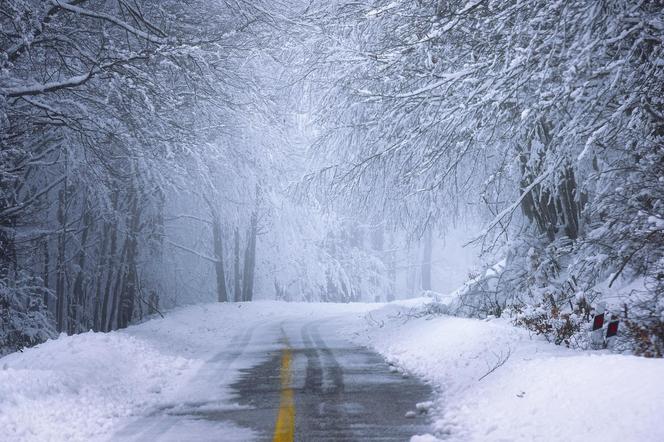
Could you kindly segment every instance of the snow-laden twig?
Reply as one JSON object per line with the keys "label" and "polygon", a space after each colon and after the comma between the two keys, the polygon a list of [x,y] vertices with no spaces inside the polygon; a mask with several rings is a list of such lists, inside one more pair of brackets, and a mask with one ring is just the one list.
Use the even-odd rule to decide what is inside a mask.
{"label": "snow-laden twig", "polygon": [[93,11],[64,2],[56,0],[50,0],[54,5],[68,11],[79,15],[86,16],[103,20],[110,22],[124,29],[130,33],[138,37],[157,44],[167,44],[168,40],[146,32],[136,28],[121,20],[109,14]]}
{"label": "snow-laden twig", "polygon": [[549,175],[555,171],[562,162],[563,158],[561,156],[558,161],[532,182],[513,203],[502,211],[484,228],[480,234],[464,245],[468,245],[477,242],[483,238],[507,216],[512,214],[517,209],[521,203],[537,185],[541,184]]}
{"label": "snow-laden twig", "polygon": [[216,263],[218,262],[218,259],[209,256],[197,251],[187,247],[181,245],[174,242],[170,240],[167,239],[164,241],[172,246],[195,255],[203,259],[211,262]]}
{"label": "snow-laden twig", "polygon": [[508,346],[506,354],[501,350],[500,354],[496,354],[495,352],[492,352],[497,359],[494,365],[489,370],[489,371],[479,378],[478,381],[482,381],[486,377],[493,372],[504,365],[511,356],[511,348],[512,347]]}

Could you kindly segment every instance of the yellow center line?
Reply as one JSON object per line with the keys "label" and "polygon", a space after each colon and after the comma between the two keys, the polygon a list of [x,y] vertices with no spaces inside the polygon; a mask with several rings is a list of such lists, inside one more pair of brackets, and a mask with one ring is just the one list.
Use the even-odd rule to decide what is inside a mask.
{"label": "yellow center line", "polygon": [[282,355],[280,373],[281,390],[279,411],[275,427],[273,442],[291,442],[294,440],[295,426],[295,406],[293,389],[291,388],[292,380],[291,364],[292,358],[291,349],[287,347],[282,351]]}

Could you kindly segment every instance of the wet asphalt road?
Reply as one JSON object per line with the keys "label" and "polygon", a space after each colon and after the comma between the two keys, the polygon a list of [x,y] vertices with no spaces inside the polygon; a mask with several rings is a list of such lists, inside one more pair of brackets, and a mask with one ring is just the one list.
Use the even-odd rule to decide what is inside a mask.
{"label": "wet asphalt road", "polygon": [[[233,347],[211,358],[201,376],[215,381],[215,370],[226,370],[237,362],[246,359],[253,361],[235,375],[230,392],[237,407],[217,406],[212,402],[193,402],[159,410],[151,417],[135,423],[116,435],[114,440],[187,441],[253,441],[408,441],[411,436],[428,432],[429,422],[426,413],[406,418],[407,411],[414,411],[416,403],[430,400],[431,388],[417,380],[394,371],[379,355],[338,337],[334,326],[326,321],[305,322],[299,321],[286,321],[257,331],[246,331],[235,338]],[[294,417],[293,433],[275,437],[275,428],[284,410],[284,388],[290,389],[293,398],[290,410]],[[284,385],[284,355],[289,357],[287,385]],[[242,431],[223,431],[223,425],[229,425]]]}

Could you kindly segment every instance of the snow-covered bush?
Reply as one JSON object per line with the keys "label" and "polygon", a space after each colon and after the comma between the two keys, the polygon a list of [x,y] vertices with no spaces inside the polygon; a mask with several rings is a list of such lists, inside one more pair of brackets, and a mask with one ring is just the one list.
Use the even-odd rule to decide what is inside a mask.
{"label": "snow-covered bush", "polygon": [[531,220],[518,238],[504,246],[506,257],[504,267],[497,272],[495,268],[489,268],[469,283],[457,302],[457,313],[472,316],[500,315],[506,308],[515,313],[515,323],[544,336],[558,344],[581,346],[587,337],[592,308],[600,302],[608,303],[611,315],[622,322],[619,333],[620,349],[630,349],[639,355],[661,357],[664,353],[664,151],[655,128],[651,140],[647,137],[630,151],[622,152],[620,146],[605,150],[597,159],[597,170],[574,190],[585,194],[585,204],[579,218],[580,224],[573,239],[562,225],[548,224],[549,228]]}
{"label": "snow-covered bush", "polygon": [[30,277],[24,274],[19,274],[19,278],[11,282],[6,279],[0,279],[0,355],[20,350],[23,348],[33,346],[56,336],[53,319],[44,305],[44,297],[50,295],[49,291],[45,289],[39,279]]}
{"label": "snow-covered bush", "polygon": [[522,326],[544,337],[549,341],[559,345],[563,344],[569,347],[584,347],[586,342],[590,324],[590,306],[585,299],[581,296],[571,310],[563,313],[555,304],[548,302],[536,305],[525,305],[516,307],[511,311],[515,315],[513,321],[515,325]]}
{"label": "snow-covered bush", "polygon": [[624,306],[624,321],[627,329],[626,334],[634,345],[634,353],[648,357],[664,357],[664,258],[658,262],[658,273],[654,276],[647,278],[645,286],[647,290],[633,292]]}
{"label": "snow-covered bush", "polygon": [[614,171],[600,183],[605,186],[598,193],[592,214],[596,222],[583,244],[582,249],[584,258],[580,276],[592,282],[597,282],[597,275],[605,275],[610,270],[608,287],[618,280],[642,280],[642,288],[631,291],[622,301],[621,316],[626,326],[626,334],[633,344],[636,353],[646,356],[663,357],[664,351],[664,124],[661,119],[644,144],[617,159],[613,165]]}
{"label": "snow-covered bush", "polygon": [[436,300],[431,301],[418,308],[410,312],[409,316],[420,318],[421,317],[429,317],[445,315],[449,314],[449,307],[447,304],[440,302]]}

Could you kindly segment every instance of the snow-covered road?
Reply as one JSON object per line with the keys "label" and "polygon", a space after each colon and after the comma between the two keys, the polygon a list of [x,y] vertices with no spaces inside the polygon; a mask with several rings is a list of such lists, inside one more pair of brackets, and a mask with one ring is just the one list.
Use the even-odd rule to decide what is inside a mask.
{"label": "snow-covered road", "polygon": [[[114,333],[89,333],[61,338],[0,359],[0,441],[131,441],[372,440],[406,440],[418,433],[411,441],[515,441],[664,440],[661,412],[664,402],[664,361],[593,351],[573,351],[550,344],[501,318],[487,321],[421,314],[423,300],[387,304],[315,304],[268,302],[209,304],[176,309],[161,317]],[[419,409],[424,412],[408,419],[405,413]]]}
{"label": "snow-covered road", "polygon": [[273,302],[255,302],[248,304],[214,304],[188,307],[169,312],[164,319],[157,318],[121,331],[104,334],[92,332],[59,339],[0,359],[0,427],[10,441],[213,441],[271,440],[280,434],[283,440],[367,440],[406,440],[412,435],[426,430],[428,421],[425,413],[413,418],[404,416],[420,402],[428,400],[431,393],[428,387],[412,378],[403,376],[376,354],[344,338],[365,322],[364,316],[376,304],[293,304]]}
{"label": "snow-covered road", "polygon": [[[145,417],[136,420],[114,434],[112,438],[125,441],[246,441],[250,440],[307,441],[403,441],[428,429],[426,414],[406,415],[416,409],[416,403],[430,400],[431,392],[426,385],[397,373],[378,355],[338,336],[338,328],[346,317],[319,317],[307,319],[295,315],[286,319],[279,318],[238,332],[222,351],[215,353],[198,371],[187,387],[189,397],[186,401],[158,408]],[[217,387],[229,388],[230,396],[220,391],[214,394]]]}

